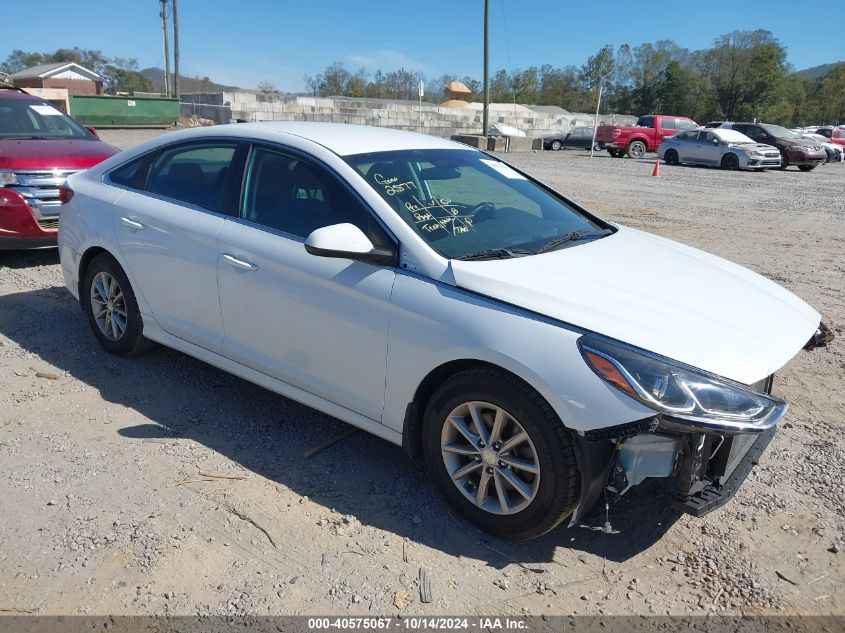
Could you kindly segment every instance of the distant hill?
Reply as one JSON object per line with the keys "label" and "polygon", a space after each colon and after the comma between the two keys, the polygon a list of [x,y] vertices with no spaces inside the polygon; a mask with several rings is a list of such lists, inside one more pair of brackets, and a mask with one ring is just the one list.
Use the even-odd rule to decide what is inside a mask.
{"label": "distant hill", "polygon": [[[179,77],[179,85],[180,93],[199,92],[210,92],[229,91],[240,90],[238,86],[225,85],[217,83],[206,77],[187,77],[181,74]],[[140,74],[152,83],[155,90],[159,90],[163,92],[164,82],[164,69],[151,67],[140,70]],[[171,83],[173,79],[173,75],[171,72]]]}
{"label": "distant hill", "polygon": [[839,61],[840,62],[835,62],[816,66],[798,71],[795,74],[811,80],[819,79],[823,77],[835,68],[837,65],[845,62]]}

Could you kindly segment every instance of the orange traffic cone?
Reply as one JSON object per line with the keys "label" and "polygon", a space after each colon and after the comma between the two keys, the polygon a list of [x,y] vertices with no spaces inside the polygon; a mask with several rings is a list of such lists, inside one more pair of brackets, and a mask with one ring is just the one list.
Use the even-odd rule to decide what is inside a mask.
{"label": "orange traffic cone", "polygon": [[654,168],[653,167],[652,177],[659,177],[660,175],[660,163],[659,159],[657,160],[656,160]]}

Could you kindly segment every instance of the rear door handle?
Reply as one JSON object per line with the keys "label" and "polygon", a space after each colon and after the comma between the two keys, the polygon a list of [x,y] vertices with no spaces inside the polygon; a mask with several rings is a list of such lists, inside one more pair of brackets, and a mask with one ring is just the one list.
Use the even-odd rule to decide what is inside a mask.
{"label": "rear door handle", "polygon": [[137,230],[141,230],[145,228],[145,225],[141,223],[126,217],[121,217],[121,222],[127,226]]}
{"label": "rear door handle", "polygon": [[249,271],[256,271],[259,267],[251,262],[240,259],[229,254],[224,253],[222,256],[224,260],[225,260],[231,265],[238,268]]}

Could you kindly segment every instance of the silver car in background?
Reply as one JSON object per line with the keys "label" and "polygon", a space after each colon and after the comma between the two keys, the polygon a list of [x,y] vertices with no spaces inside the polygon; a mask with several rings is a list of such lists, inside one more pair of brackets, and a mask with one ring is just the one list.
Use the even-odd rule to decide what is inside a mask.
{"label": "silver car in background", "polygon": [[756,142],[738,131],[724,128],[699,128],[678,134],[664,140],[658,148],[658,158],[669,164],[678,164],[685,163],[718,166],[724,169],[755,169],[778,168],[782,162],[780,152],[777,147]]}

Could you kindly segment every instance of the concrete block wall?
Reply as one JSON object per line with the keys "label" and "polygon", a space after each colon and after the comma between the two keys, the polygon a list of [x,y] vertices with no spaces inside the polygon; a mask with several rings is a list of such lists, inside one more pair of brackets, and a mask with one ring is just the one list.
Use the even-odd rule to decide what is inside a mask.
{"label": "concrete block wall", "polygon": [[[389,100],[346,98],[328,98],[286,95],[266,95],[249,92],[224,92],[214,99],[200,99],[198,95],[183,95],[182,101],[211,103],[230,107],[232,120],[261,121],[303,121],[332,122],[370,125],[416,131],[443,137],[450,137],[457,134],[479,134],[482,126],[482,114],[479,104],[471,104],[464,108],[450,108],[427,102]],[[490,124],[499,123],[517,128],[532,138],[567,131],[573,126],[593,125],[594,115],[587,113],[570,113],[559,108],[554,112],[533,110],[529,107],[511,104],[492,104],[488,112]],[[637,117],[626,115],[600,115],[600,123],[634,123]]]}

